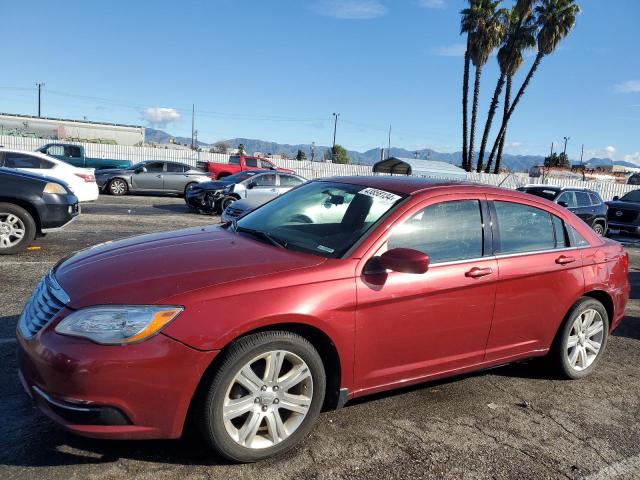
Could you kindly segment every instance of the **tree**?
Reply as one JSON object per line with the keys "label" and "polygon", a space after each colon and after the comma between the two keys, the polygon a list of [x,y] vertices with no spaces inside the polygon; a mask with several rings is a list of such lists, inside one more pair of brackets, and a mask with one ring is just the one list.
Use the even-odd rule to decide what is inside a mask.
{"label": "tree", "polygon": [[[500,68],[500,76],[497,83],[488,113],[478,158],[479,171],[484,159],[488,139],[493,120],[498,104],[500,95],[506,81],[507,85],[505,96],[503,117],[508,111],[513,77],[522,64],[524,51],[535,46],[535,31],[537,27],[533,14],[532,7],[535,0],[518,0],[506,18],[506,32],[497,56],[498,63]],[[489,173],[493,159],[490,158],[485,167],[485,173]],[[498,160],[494,173],[498,173],[501,167]]]}
{"label": "tree", "polygon": [[306,155],[304,151],[300,149],[298,149],[296,156],[296,160],[301,161],[307,160],[306,159]]}
{"label": "tree", "polygon": [[470,52],[471,36],[477,29],[480,15],[479,4],[479,0],[469,0],[469,8],[464,9],[460,12],[462,16],[460,34],[467,34],[466,48],[464,58],[463,91],[462,99],[463,107],[463,134],[462,157],[462,168],[469,171],[470,167],[468,163],[468,103],[469,75],[471,56]]}
{"label": "tree", "polygon": [[572,0],[540,0],[541,2],[535,9],[538,27],[537,42],[538,52],[534,61],[513,102],[504,118],[499,132],[494,143],[490,156],[489,161],[494,157],[505,135],[507,125],[514,111],[541,62],[544,57],[554,52],[559,42],[567,36],[575,25],[576,17],[580,10],[579,6]]}
{"label": "tree", "polygon": [[337,143],[335,146],[328,150],[331,154],[331,158],[333,163],[342,164],[350,164],[351,162],[346,149]]}
{"label": "tree", "polygon": [[282,152],[279,154],[282,159],[287,160],[289,159],[289,157],[287,153],[286,152]]}
{"label": "tree", "polygon": [[[469,47],[470,58],[475,68],[475,76],[470,126],[468,156],[467,165],[469,171],[473,168],[474,146],[477,115],[478,100],[480,88],[480,81],[483,67],[486,64],[491,53],[501,43],[505,30],[505,22],[506,10],[498,8],[500,0],[478,0],[477,8],[479,9],[478,20],[475,31],[471,32],[469,38],[470,42]],[[480,164],[479,169],[483,168]]]}
{"label": "tree", "polygon": [[209,152],[214,153],[227,154],[229,149],[229,144],[225,141],[219,141],[215,143]]}
{"label": "tree", "polygon": [[238,154],[240,155],[244,155],[245,153],[245,145],[242,143],[240,143],[237,148],[238,150]]}

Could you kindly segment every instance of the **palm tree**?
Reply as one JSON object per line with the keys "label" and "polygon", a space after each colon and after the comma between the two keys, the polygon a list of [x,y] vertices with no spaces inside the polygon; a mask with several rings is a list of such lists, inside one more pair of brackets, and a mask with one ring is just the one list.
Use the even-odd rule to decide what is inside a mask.
{"label": "palm tree", "polygon": [[491,162],[505,134],[508,122],[544,56],[549,55],[554,52],[560,41],[568,35],[575,25],[576,17],[581,8],[571,0],[541,0],[540,5],[536,6],[535,11],[539,28],[537,40],[538,53],[525,79],[503,119],[501,128],[497,136],[490,155],[489,160]]}
{"label": "palm tree", "polygon": [[468,101],[469,79],[469,73],[471,57],[470,53],[471,35],[477,30],[480,15],[479,4],[479,0],[469,0],[469,8],[464,9],[460,12],[462,17],[461,22],[461,34],[467,33],[467,41],[464,59],[463,92],[462,98],[463,108],[463,134],[462,157],[462,168],[469,171],[470,167],[468,163]]}
{"label": "palm tree", "polygon": [[470,56],[475,68],[475,76],[469,139],[468,159],[467,163],[470,172],[473,166],[475,131],[477,116],[478,99],[480,88],[480,81],[483,67],[487,62],[491,53],[501,42],[505,32],[504,20],[507,12],[505,9],[498,9],[499,4],[499,0],[479,0],[478,7],[480,11],[478,24],[476,29],[470,36]]}
{"label": "palm tree", "polygon": [[[478,161],[478,172],[480,172],[492,123],[498,104],[499,97],[506,81],[507,86],[505,94],[503,117],[508,114],[513,77],[523,63],[523,51],[534,47],[536,43],[535,33],[537,26],[532,10],[534,0],[519,0],[509,14],[507,21],[507,32],[497,56],[501,74],[498,80],[485,125]],[[493,158],[490,158],[485,168],[485,172],[489,174]],[[499,163],[496,168],[496,174],[499,169]],[[498,154],[498,159],[502,158]]]}

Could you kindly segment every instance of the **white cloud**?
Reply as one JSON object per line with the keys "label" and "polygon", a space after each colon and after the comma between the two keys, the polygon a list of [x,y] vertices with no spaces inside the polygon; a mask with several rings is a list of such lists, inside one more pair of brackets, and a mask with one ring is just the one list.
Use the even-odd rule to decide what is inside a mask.
{"label": "white cloud", "polygon": [[425,8],[430,8],[441,9],[445,7],[445,3],[444,0],[418,0],[418,5]]}
{"label": "white cloud", "polygon": [[457,57],[464,56],[466,49],[466,45],[463,43],[454,43],[456,44],[444,45],[438,46],[431,48],[431,53],[436,56]]}
{"label": "white cloud", "polygon": [[618,93],[640,93],[640,80],[630,80],[614,85],[614,91]]}
{"label": "white cloud", "polygon": [[615,147],[610,145],[611,146],[608,146],[604,149],[607,156],[607,158],[609,158],[613,159],[615,155],[616,151],[616,149]]}
{"label": "white cloud", "polygon": [[363,20],[377,18],[381,17],[387,14],[387,8],[377,0],[322,0],[313,7],[313,10],[320,15],[328,16],[340,19],[348,19]]}
{"label": "white cloud", "polygon": [[589,149],[585,150],[584,155],[584,160],[586,161],[592,158],[608,158],[613,160],[617,151],[617,149],[613,146],[610,145],[603,148],[597,149]]}
{"label": "white cloud", "polygon": [[181,117],[180,113],[176,109],[172,108],[156,107],[151,107],[145,109],[143,113],[143,117],[149,124],[159,126],[165,126],[170,123],[179,121]]}
{"label": "white cloud", "polygon": [[624,160],[628,162],[637,163],[635,164],[640,164],[640,151],[632,154],[628,154],[624,156]]}

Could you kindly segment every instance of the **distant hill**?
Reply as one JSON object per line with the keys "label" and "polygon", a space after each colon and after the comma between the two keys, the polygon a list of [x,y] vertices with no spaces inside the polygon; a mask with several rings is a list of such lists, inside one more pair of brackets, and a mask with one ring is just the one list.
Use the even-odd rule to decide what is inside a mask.
{"label": "distant hill", "polygon": [[[286,144],[246,138],[232,138],[224,141],[231,147],[236,148],[241,142],[248,153],[259,152],[263,154],[284,154],[294,159],[299,149],[305,152],[307,159],[311,159],[311,144]],[[440,152],[430,149],[423,149],[416,151],[412,151],[401,148],[391,147],[391,156],[424,159],[441,161],[460,166],[462,157],[461,152],[447,153]],[[544,156],[538,155],[518,155],[504,154],[502,163],[504,168],[514,171],[525,172],[535,165],[542,165],[544,161]],[[177,143],[191,144],[191,139],[187,137],[174,137],[163,131],[150,128],[146,128],[146,142],[151,143],[167,144],[172,137]],[[379,147],[362,152],[349,150],[348,154],[353,164],[372,165],[380,159],[381,151]],[[616,161],[606,158],[592,158],[584,164],[594,167],[600,166],[619,165],[631,167],[638,167],[638,165],[624,161]],[[330,147],[315,145],[315,158],[319,160]],[[198,141],[198,146],[205,148],[210,147],[211,144]],[[385,157],[389,155],[385,148]]]}

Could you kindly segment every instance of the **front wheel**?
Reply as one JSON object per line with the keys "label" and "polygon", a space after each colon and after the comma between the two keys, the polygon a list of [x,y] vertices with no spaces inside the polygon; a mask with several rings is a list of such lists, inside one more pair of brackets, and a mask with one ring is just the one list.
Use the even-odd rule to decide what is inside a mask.
{"label": "front wheel", "polygon": [[197,185],[198,182],[190,182],[185,186],[183,194],[184,194],[185,197],[188,191],[189,190],[196,185]]}
{"label": "front wheel", "polygon": [[604,226],[600,223],[595,223],[592,228],[593,228],[594,232],[600,236],[605,236],[605,230]]}
{"label": "front wheel", "polygon": [[311,430],[319,414],[325,395],[326,379],[322,360],[311,343],[301,336],[288,332],[273,331],[253,334],[240,339],[232,345],[211,383],[201,408],[200,428],[212,447],[225,458],[238,462],[255,462],[285,452],[303,440]]}
{"label": "front wheel", "polygon": [[227,207],[237,200],[237,198],[233,196],[229,195],[229,196],[224,197],[221,202],[220,207],[221,212],[225,211]]}
{"label": "front wheel", "polygon": [[34,240],[37,228],[34,220],[30,213],[23,208],[17,205],[9,203],[0,203],[0,254],[14,254],[25,250],[30,242]]}
{"label": "front wheel", "polygon": [[575,304],[569,313],[556,339],[550,358],[558,371],[563,376],[570,379],[578,379],[589,375],[600,361],[605,349],[608,337],[609,327],[609,318],[606,310],[600,302],[592,298],[584,297]]}

